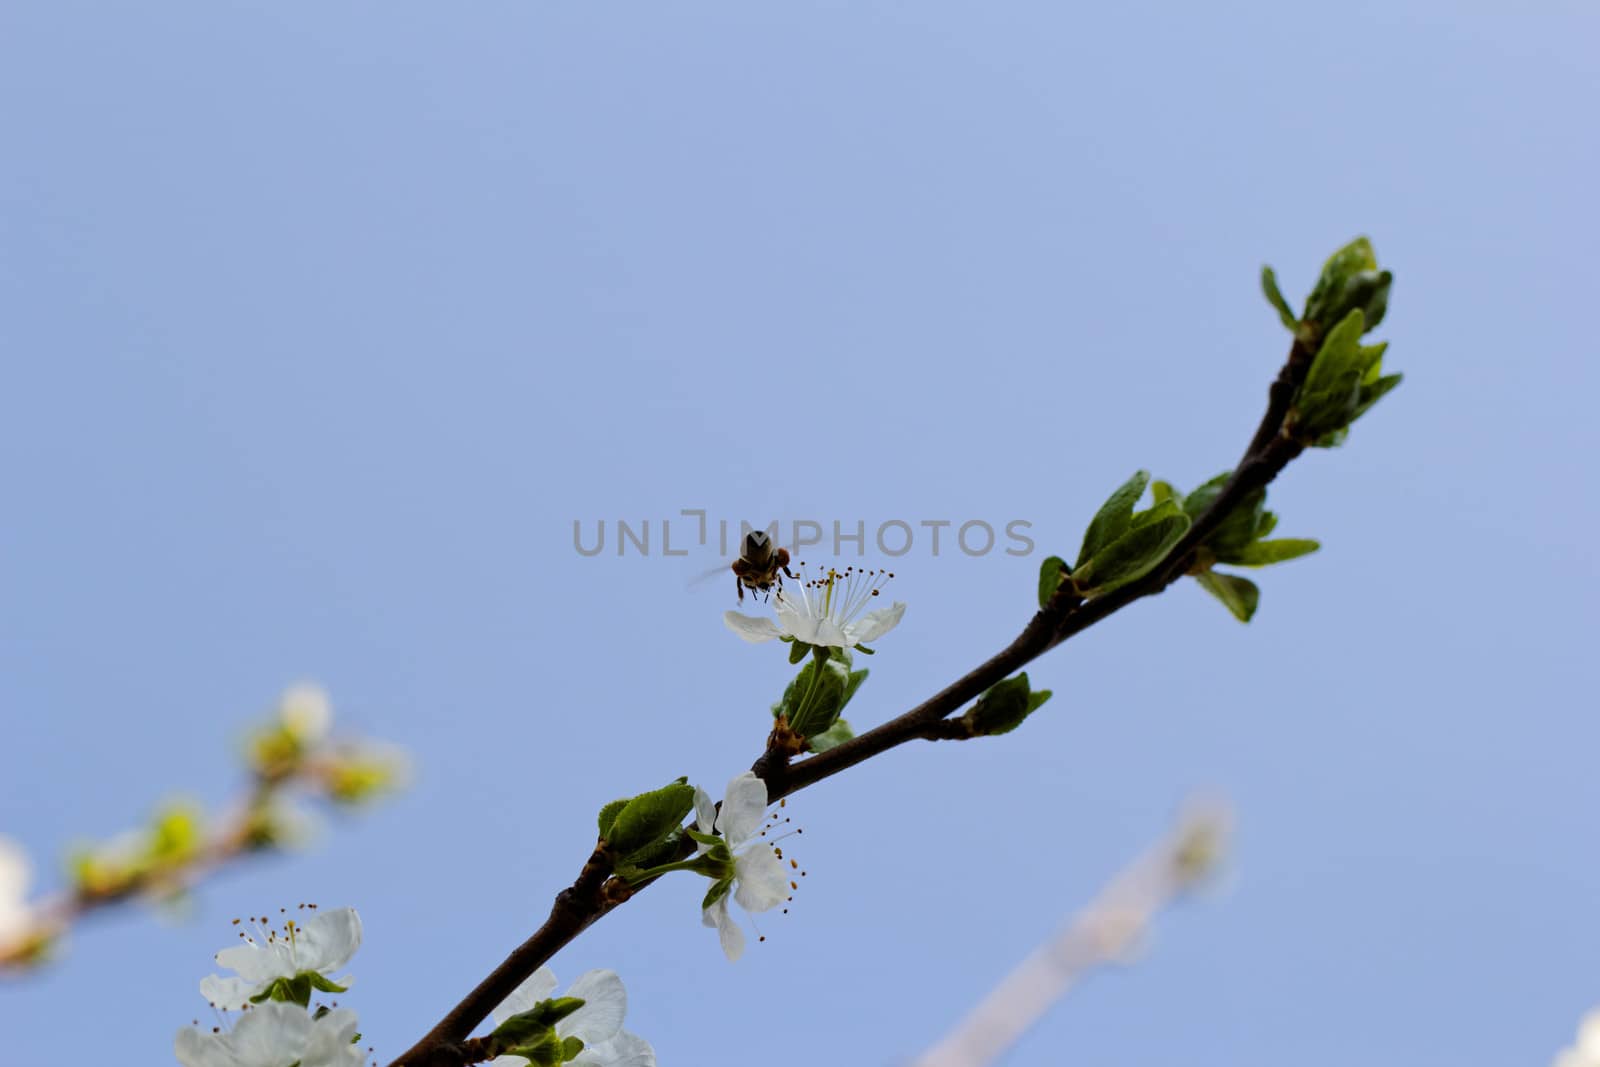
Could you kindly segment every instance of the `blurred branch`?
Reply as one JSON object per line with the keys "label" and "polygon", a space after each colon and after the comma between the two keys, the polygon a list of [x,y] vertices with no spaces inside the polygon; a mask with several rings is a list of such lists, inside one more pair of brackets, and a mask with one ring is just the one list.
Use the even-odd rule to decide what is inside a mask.
{"label": "blurred branch", "polygon": [[136,899],[176,899],[218,870],[251,855],[281,850],[302,838],[304,818],[288,804],[293,796],[308,796],[343,806],[358,804],[397,786],[405,775],[405,759],[397,748],[360,739],[330,739],[331,707],[321,688],[300,684],[282,695],[272,719],[249,735],[246,757],[252,779],[241,800],[213,827],[208,829],[203,811],[189,803],[173,803],[159,809],[146,827],[126,832],[102,844],[75,847],[69,856],[70,886],[35,903],[23,898],[30,869],[19,849],[0,838],[0,976],[15,976],[49,959],[64,934],[82,918]]}
{"label": "blurred branch", "polygon": [[1096,968],[1125,961],[1144,936],[1157,914],[1197,886],[1220,863],[1231,821],[1227,808],[1212,804],[1191,809],[1169,836],[1117,875],[1087,907],[1008,975],[949,1035],[915,1061],[911,1067],[985,1067],[1011,1048],[1058,1000]]}

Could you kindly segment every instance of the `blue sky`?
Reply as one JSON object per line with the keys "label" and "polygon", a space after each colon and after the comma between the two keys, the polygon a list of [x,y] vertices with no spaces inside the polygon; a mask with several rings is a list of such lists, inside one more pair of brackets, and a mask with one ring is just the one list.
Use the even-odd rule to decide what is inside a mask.
{"label": "blue sky", "polygon": [[1093,982],[1060,1006],[1007,1063],[1540,1063],[1600,997],[1592,656],[1596,618],[1593,268],[1597,17],[1588,5],[1109,5],[885,3],[639,5],[174,3],[134,7],[55,0],[0,10],[0,490],[0,824],[47,867],[74,836],[112,834],[173,793],[224,802],[242,729],[289,681],[320,678],[348,727],[404,743],[419,763],[413,789],[370,815],[334,822],[314,852],[233,872],[203,887],[181,923],[131,911],[88,923],[59,967],[0,991],[6,1063],[50,1060],[75,1044],[163,1063],[233,915],[308,899],[360,908],[368,931],[350,998],[381,1058],[400,1052],[533,926],[585,857],[601,803],[685,773],[715,789],[752,760],[788,670],[777,648],[744,646],[722,628],[726,583],[688,584],[715,560],[576,555],[571,523],[678,515],[1031,522],[1033,558],[914,551],[896,562],[895,595],[910,605],[850,712],[860,725],[891,717],[1003,645],[1027,618],[1040,554],[1071,551],[1100,499],[1137,466],[1191,486],[1231,463],[1251,433],[1287,339],[1255,289],[1263,260],[1301,294],[1327,251],[1364,232],[1399,278],[1382,336],[1407,380],[1337,451],[1306,456],[1271,493],[1284,535],[1322,538],[1322,553],[1262,574],[1263,608],[1247,629],[1189,585],[1126,612],[1030,669],[1057,697],[1024,731],[986,743],[907,747],[797,798],[808,885],[760,948],[730,967],[700,924],[693,880],[664,881],[558,956],[559,975],[613,966],[631,989],[630,1022],[670,1064],[898,1063],[916,1053],[1166,826],[1183,796],[1208,786],[1237,805],[1237,862],[1224,890],[1168,916],[1139,965]]}

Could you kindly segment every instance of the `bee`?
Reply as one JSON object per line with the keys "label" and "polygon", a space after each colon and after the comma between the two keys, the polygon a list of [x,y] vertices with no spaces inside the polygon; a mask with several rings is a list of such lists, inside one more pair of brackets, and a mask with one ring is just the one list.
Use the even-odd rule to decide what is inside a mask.
{"label": "bee", "polygon": [[742,554],[730,565],[736,579],[736,590],[741,604],[747,588],[754,593],[769,594],[775,584],[781,591],[783,575],[796,580],[797,576],[789,571],[790,555],[786,548],[773,546],[769,535],[762,531],[750,531],[745,535]]}

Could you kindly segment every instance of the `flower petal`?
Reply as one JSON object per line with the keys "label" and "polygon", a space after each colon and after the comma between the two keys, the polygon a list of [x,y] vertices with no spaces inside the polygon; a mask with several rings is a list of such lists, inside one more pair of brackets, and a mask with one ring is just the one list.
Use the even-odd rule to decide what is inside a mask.
{"label": "flower petal", "polygon": [[[705,834],[710,834],[714,832],[716,813],[715,804],[702,787],[696,785],[694,793],[694,800],[696,815],[696,829]],[[707,846],[700,845],[698,850],[703,852]]]}
{"label": "flower petal", "polygon": [[0,834],[0,911],[15,905],[20,905],[24,900],[27,889],[32,877],[31,863],[21,847],[9,838]]}
{"label": "flower petal", "polygon": [[780,601],[776,607],[777,623],[784,634],[791,636],[796,640],[811,644],[822,643],[816,640],[819,618],[804,610],[804,604],[797,608],[792,601]]}
{"label": "flower petal", "polygon": [[900,621],[904,613],[906,605],[902,602],[896,602],[888,608],[881,609],[867,613],[849,627],[852,644],[870,643],[893,629]]}
{"label": "flower petal", "polygon": [[300,1062],[309,1039],[312,1023],[308,1012],[299,1005],[269,1001],[241,1014],[226,1038],[226,1045],[233,1058],[225,1062],[243,1067],[269,1067]]}
{"label": "flower petal", "polygon": [[626,1011],[627,999],[623,983],[613,970],[592,970],[580,976],[563,995],[584,999],[584,1006],[556,1024],[557,1034],[563,1037],[576,1036],[587,1045],[608,1041],[619,1032]]}
{"label": "flower petal", "polygon": [[500,1003],[490,1014],[497,1026],[513,1016],[530,1010],[539,1002],[549,998],[556,988],[557,978],[549,967],[541,966]]}
{"label": "flower petal", "polygon": [[295,964],[301,972],[312,970],[325,973],[344,966],[354,955],[361,943],[362,929],[359,917],[354,908],[346,907],[319,913],[296,931],[294,947]]}
{"label": "flower petal", "polygon": [[724,613],[724,622],[727,627],[747,642],[758,643],[769,641],[779,637],[781,632],[770,618],[749,616],[733,610],[729,610]]}
{"label": "flower petal", "polygon": [[221,1037],[215,1034],[203,1033],[191,1026],[178,1031],[174,1043],[174,1053],[182,1067],[233,1067],[233,1057],[228,1053]]}
{"label": "flower petal", "polygon": [[281,695],[279,703],[279,714],[284,725],[303,744],[314,743],[327,735],[332,717],[331,703],[325,690],[314,683],[300,683],[290,687]]}
{"label": "flower petal", "polygon": [[760,827],[766,813],[768,792],[766,782],[751,772],[745,771],[729,782],[717,821],[717,828],[732,847],[736,847],[752,836]]}
{"label": "flower petal", "polygon": [[243,979],[261,986],[279,977],[292,977],[295,972],[288,943],[275,941],[264,946],[256,943],[242,943],[219,951],[215,956],[217,963],[239,974]]}
{"label": "flower petal", "polygon": [[749,912],[761,912],[776,906],[788,899],[791,891],[789,874],[770,846],[763,842],[755,844],[735,857],[736,877],[735,900]]}
{"label": "flower petal", "polygon": [[740,957],[744,949],[745,939],[742,930],[729,914],[728,905],[728,898],[725,894],[711,909],[707,909],[706,917],[713,919],[718,931],[722,949],[730,962],[736,962]]}
{"label": "flower petal", "polygon": [[199,988],[201,994],[206,1001],[220,1010],[229,1011],[242,1010],[248,1003],[250,998],[262,989],[262,985],[242,978],[212,975],[201,980]]}
{"label": "flower petal", "polygon": [[589,1046],[571,1063],[593,1065],[600,1067],[657,1067],[657,1060],[653,1048],[648,1042],[636,1035],[626,1031],[620,1031],[612,1040],[593,1046]]}
{"label": "flower petal", "polygon": [[314,1021],[300,1062],[307,1067],[340,1067],[362,1067],[363,1054],[359,1046],[353,1043],[359,1027],[356,1015],[352,1010],[340,1008]]}

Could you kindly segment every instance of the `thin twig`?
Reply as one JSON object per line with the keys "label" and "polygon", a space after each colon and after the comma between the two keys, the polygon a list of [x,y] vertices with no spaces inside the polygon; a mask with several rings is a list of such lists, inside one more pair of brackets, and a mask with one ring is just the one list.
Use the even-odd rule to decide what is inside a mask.
{"label": "thin twig", "polygon": [[1030,955],[980,1002],[945,1038],[915,1061],[910,1067],[985,1067],[1011,1048],[1068,990],[1097,968],[1125,960],[1138,945],[1156,915],[1197,884],[1216,865],[1230,821],[1225,809],[1212,805],[1192,809],[1168,837],[1116,876],[1090,905]]}

